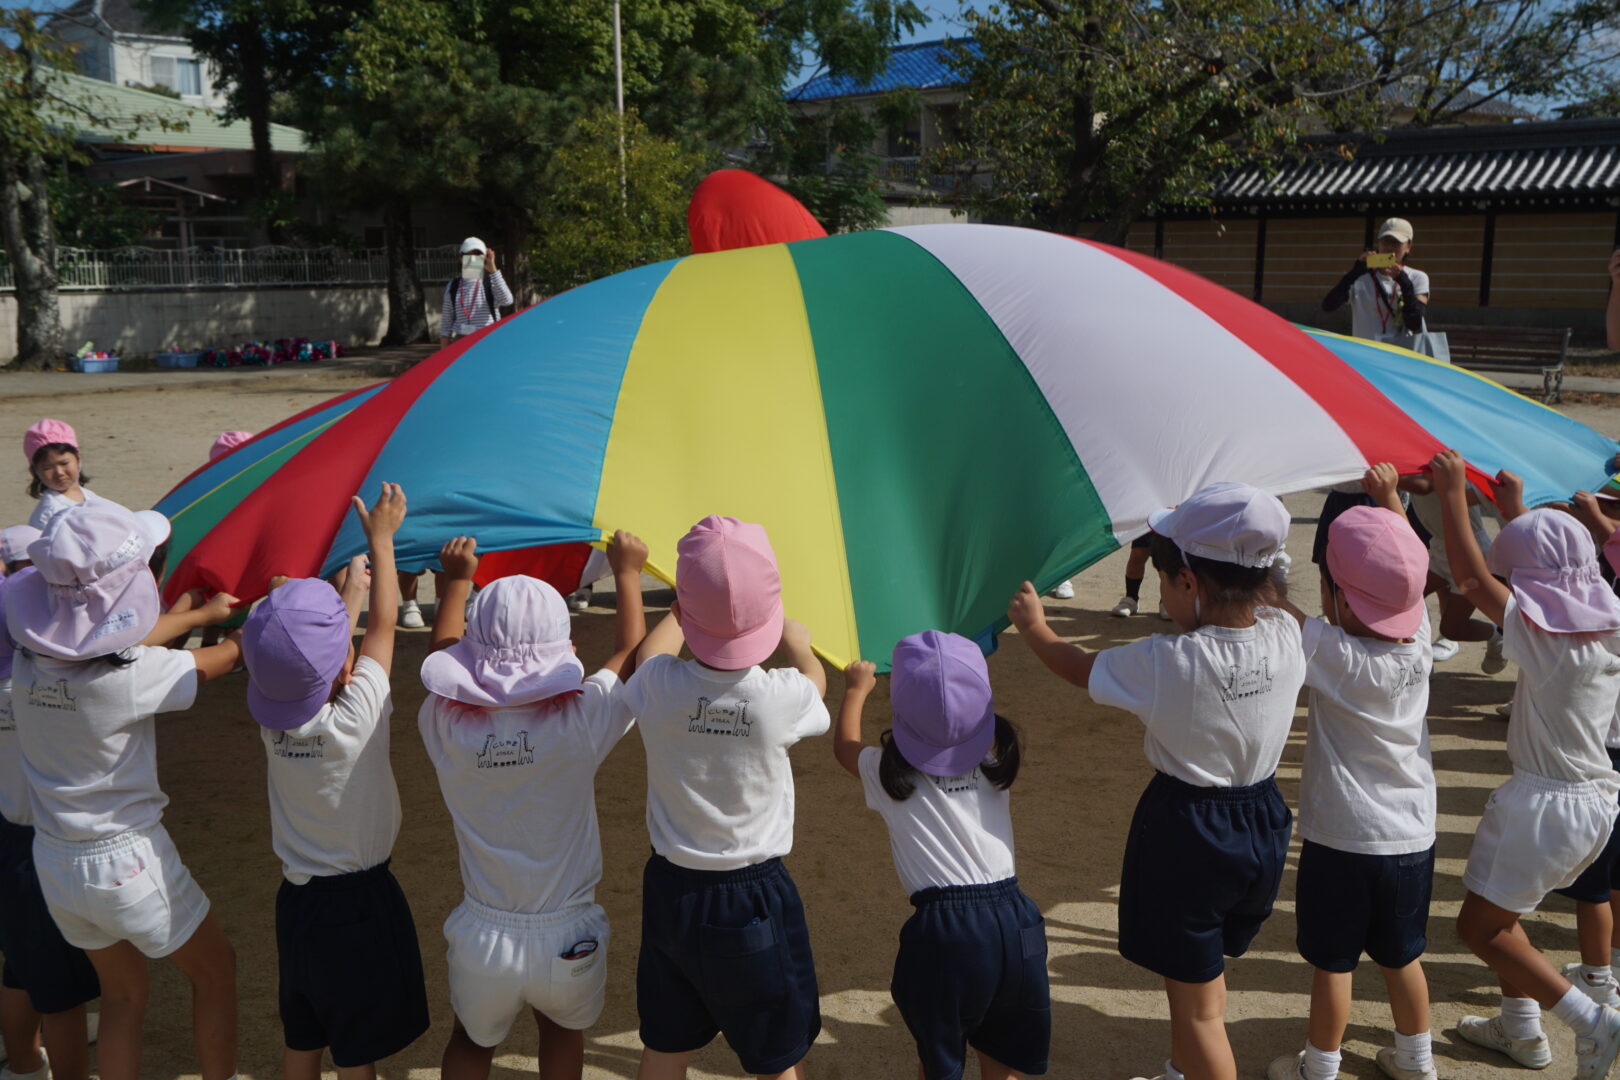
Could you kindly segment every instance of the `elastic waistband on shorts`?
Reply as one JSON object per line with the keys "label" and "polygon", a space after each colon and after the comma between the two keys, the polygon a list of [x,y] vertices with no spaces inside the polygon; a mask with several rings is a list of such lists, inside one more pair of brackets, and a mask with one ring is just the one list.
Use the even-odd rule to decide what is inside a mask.
{"label": "elastic waistband on shorts", "polygon": [[1003,903],[1019,895],[1018,879],[1014,876],[991,883],[928,887],[911,894],[910,901],[913,906],[921,908],[926,905],[942,905],[958,907],[982,906]]}
{"label": "elastic waistband on shorts", "polygon": [[151,842],[153,835],[163,831],[163,826],[159,824],[150,827],[129,829],[110,837],[87,841],[71,841],[51,836],[41,830],[35,829],[35,843],[65,857],[76,859],[95,859],[124,853]]}
{"label": "elastic waistband on shorts", "polygon": [[1539,793],[1568,798],[1586,798],[1610,800],[1615,799],[1616,787],[1613,781],[1593,780],[1573,781],[1550,778],[1515,768],[1508,783],[1515,783]]}
{"label": "elastic waistband on shorts", "polygon": [[378,880],[389,876],[390,859],[386,859],[375,866],[363,870],[331,875],[313,875],[302,885],[284,881],[290,888],[315,892],[340,891],[372,885]]}
{"label": "elastic waistband on shorts", "polygon": [[1171,794],[1185,801],[1219,803],[1251,803],[1263,800],[1278,792],[1274,775],[1251,785],[1228,787],[1210,787],[1194,785],[1163,772],[1157,772],[1148,786]]}
{"label": "elastic waistband on shorts", "polygon": [[522,932],[546,930],[568,925],[597,906],[593,903],[579,903],[559,910],[537,913],[520,913],[501,910],[485,904],[465,894],[462,906],[479,921],[499,928]]}
{"label": "elastic waistband on shorts", "polygon": [[786,870],[779,856],[738,869],[713,871],[693,869],[679,866],[662,856],[654,853],[649,860],[649,866],[661,874],[675,878],[692,887],[701,888],[755,883],[786,875]]}

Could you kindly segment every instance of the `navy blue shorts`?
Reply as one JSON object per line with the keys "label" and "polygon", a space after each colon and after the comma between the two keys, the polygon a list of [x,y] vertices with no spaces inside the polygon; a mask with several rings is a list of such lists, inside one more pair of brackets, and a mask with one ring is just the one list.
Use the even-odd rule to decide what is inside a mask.
{"label": "navy blue shorts", "polygon": [[1128,960],[1166,978],[1189,983],[1209,982],[1224,972],[1224,956],[1242,956],[1271,912],[1283,873],[1292,824],[1291,815],[1273,779],[1237,789],[1198,787],[1158,772],[1137,803],[1126,846],[1119,904],[1119,951]]}
{"label": "navy blue shorts", "polygon": [[334,1065],[347,1068],[374,1063],[402,1051],[428,1030],[429,1019],[424,976],[414,920],[403,892],[385,862],[367,870],[313,879],[302,886],[283,880],[276,901],[276,929],[280,975],[279,1002],[286,1046],[298,1052],[329,1048]]}
{"label": "navy blue shorts", "polygon": [[644,867],[642,937],[637,969],[637,1002],[642,1043],[651,1050],[674,1054],[697,1050],[722,1033],[747,1074],[772,1074],[786,1071],[805,1056],[821,1028],[818,988],[803,907],[796,886],[779,858],[734,871],[701,871],[682,868],[655,854]]}
{"label": "navy blue shorts", "polygon": [[[1613,889],[1620,888],[1620,821],[1616,821],[1616,828],[1612,829],[1608,841],[1596,860],[1585,869],[1573,884],[1566,888],[1555,890],[1558,894],[1579,902],[1592,903],[1609,903]],[[1613,768],[1620,769],[1620,750],[1610,747],[1607,751]]]}
{"label": "navy blue shorts", "polygon": [[1353,972],[1363,952],[1381,967],[1399,969],[1418,959],[1426,949],[1426,932],[1434,874],[1435,848],[1411,854],[1379,855],[1345,852],[1305,840],[1302,846],[1296,884],[1297,946],[1301,956],[1314,967],[1329,972]]}
{"label": "navy blue shorts", "polygon": [[54,921],[43,898],[33,858],[34,829],[0,819],[0,949],[5,959],[0,979],[5,987],[27,991],[34,1010],[43,1014],[62,1013],[100,997],[100,988],[95,970],[83,951],[66,942]]}
{"label": "navy blue shorts", "polygon": [[1039,910],[1018,888],[1016,877],[998,883],[923,889],[910,898],[917,910],[902,928],[890,993],[915,1042],[926,1080],[960,1080],[969,1046],[1021,1074],[1040,1075],[1047,1071],[1051,1021],[1045,929]]}

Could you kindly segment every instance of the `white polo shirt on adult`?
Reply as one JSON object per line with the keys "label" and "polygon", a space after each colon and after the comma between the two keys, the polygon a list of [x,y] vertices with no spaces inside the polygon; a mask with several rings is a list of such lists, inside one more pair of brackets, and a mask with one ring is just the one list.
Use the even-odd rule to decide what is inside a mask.
{"label": "white polo shirt on adult", "polygon": [[665,654],[651,658],[635,672],[626,687],[626,703],[636,718],[646,751],[648,779],[647,822],[653,850],[679,867],[702,870],[735,870],[785,855],[791,850],[795,808],[793,776],[787,750],[801,739],[826,733],[831,717],[812,681],[794,668],[721,671]]}
{"label": "white polo shirt on adult", "polygon": [[1088,688],[1093,701],[1133,713],[1145,724],[1144,754],[1155,769],[1198,787],[1244,787],[1274,775],[1289,733],[1306,669],[1300,629],[1293,617],[1273,608],[1256,608],[1254,625],[1244,628],[1206,626],[1178,635],[1159,635],[1097,653]]}
{"label": "white polo shirt on adult", "polygon": [[592,902],[603,868],[594,786],[597,769],[635,721],[624,702],[624,689],[614,672],[603,670],[585,680],[581,692],[522,706],[494,708],[471,707],[429,692],[419,712],[419,728],[455,827],[464,889],[474,900],[500,911],[538,915]]}
{"label": "white polo shirt on adult", "polygon": [[317,876],[332,876],[369,869],[390,858],[401,824],[401,807],[390,759],[391,690],[388,677],[376,660],[361,655],[354,663],[351,682],[303,726],[283,732],[260,728],[267,756],[273,846],[287,880],[298,886]]}

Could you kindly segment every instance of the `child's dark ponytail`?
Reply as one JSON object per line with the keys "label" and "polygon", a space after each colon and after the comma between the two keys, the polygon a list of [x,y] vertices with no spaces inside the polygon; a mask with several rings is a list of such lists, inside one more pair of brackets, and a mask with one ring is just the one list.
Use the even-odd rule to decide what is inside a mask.
{"label": "child's dark ponytail", "polygon": [[[997,713],[995,717],[995,735],[989,755],[977,766],[989,782],[999,790],[1006,790],[1014,783],[1020,768],[1021,752],[1017,730],[1011,722]],[[884,731],[880,738],[881,750],[878,774],[881,787],[894,801],[904,801],[914,793],[916,769],[906,760],[894,742],[891,731]]]}

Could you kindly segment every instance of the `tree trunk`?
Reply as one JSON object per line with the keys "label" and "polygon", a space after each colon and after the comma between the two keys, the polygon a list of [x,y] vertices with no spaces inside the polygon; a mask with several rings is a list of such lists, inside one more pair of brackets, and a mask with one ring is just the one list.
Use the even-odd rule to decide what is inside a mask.
{"label": "tree trunk", "polygon": [[272,147],[270,131],[272,96],[267,68],[268,58],[263,32],[254,20],[237,23],[235,38],[239,83],[239,98],[249,126],[252,144],[253,193],[256,203],[266,211],[266,234],[270,242],[280,242],[281,230],[277,222],[280,213],[273,205],[282,189],[281,178]]}
{"label": "tree trunk", "polygon": [[383,217],[387,263],[388,324],[382,343],[386,345],[402,345],[426,341],[428,332],[423,291],[416,274],[413,220],[410,203],[395,200],[385,205]]}
{"label": "tree trunk", "polygon": [[63,359],[67,352],[59,305],[55,239],[48,194],[48,171],[45,160],[35,152],[16,158],[0,139],[0,234],[11,264],[18,314],[17,355],[12,364],[18,369],[42,369]]}
{"label": "tree trunk", "polygon": [[533,265],[530,249],[531,234],[528,221],[522,210],[510,210],[504,213],[501,240],[503,247],[498,254],[505,279],[514,296],[514,311],[520,311],[536,303],[540,298],[535,294]]}

